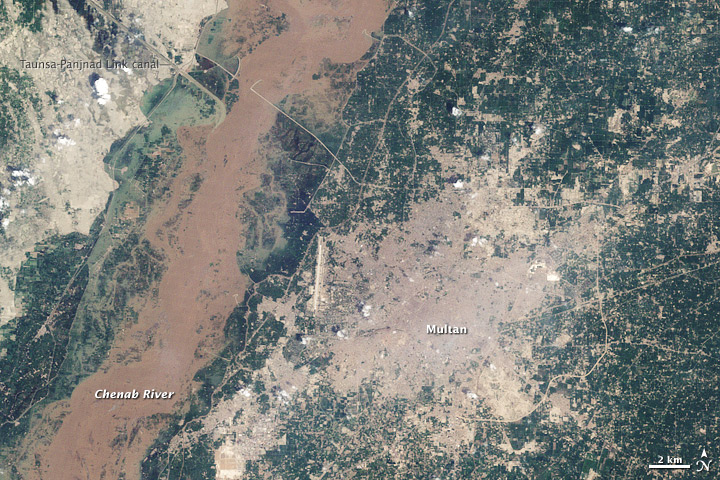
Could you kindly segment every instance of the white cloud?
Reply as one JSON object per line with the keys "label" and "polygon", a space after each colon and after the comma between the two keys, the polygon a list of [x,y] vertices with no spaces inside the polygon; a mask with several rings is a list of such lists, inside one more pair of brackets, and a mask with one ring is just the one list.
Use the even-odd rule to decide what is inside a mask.
{"label": "white cloud", "polygon": [[97,96],[99,97],[97,101],[101,105],[105,105],[111,98],[109,91],[109,84],[104,78],[100,77],[94,83],[94,89]]}

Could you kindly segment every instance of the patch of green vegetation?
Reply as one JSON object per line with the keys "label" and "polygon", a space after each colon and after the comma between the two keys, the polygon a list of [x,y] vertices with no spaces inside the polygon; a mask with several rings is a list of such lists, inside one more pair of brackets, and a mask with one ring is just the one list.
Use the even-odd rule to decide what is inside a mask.
{"label": "patch of green vegetation", "polygon": [[75,233],[61,237],[52,237],[29,254],[17,277],[15,291],[23,313],[0,329],[0,421],[0,437],[6,441],[17,440],[14,423],[27,412],[31,406],[50,394],[53,384],[63,365],[70,341],[70,333],[78,306],[88,281],[87,259],[93,246],[93,239],[97,234],[96,230],[91,237]]}
{"label": "patch of green vegetation", "polygon": [[270,166],[276,183],[286,195],[288,211],[297,211],[304,210],[308,205],[313,193],[320,184],[328,168],[332,164],[333,160],[329,153],[309,134],[295,125],[284,116],[278,116],[276,124],[271,133],[280,143],[280,147],[289,157],[285,156],[275,159]]}
{"label": "patch of green vegetation", "polygon": [[164,456],[167,444],[180,430],[181,419],[177,416],[170,416],[170,423],[173,427],[162,432],[154,445],[150,448],[148,457],[141,463],[142,479],[166,479],[175,478],[207,480],[216,478],[214,451],[219,445],[215,445],[210,435],[203,435],[195,442],[170,457],[160,457],[161,451]]}
{"label": "patch of green vegetation", "polygon": [[[324,118],[317,108],[323,108],[325,105],[316,105],[306,97],[300,94],[286,96],[277,106],[311,132],[327,146],[331,151],[336,152],[340,149],[346,130],[345,125],[334,118]],[[305,138],[305,132],[283,115],[277,117],[273,132],[283,144],[283,148],[289,151],[288,141],[296,141],[311,145],[317,141],[310,137]],[[349,90],[354,86],[352,82],[340,83],[352,70],[353,64],[343,64],[337,65],[326,63],[320,68],[332,70],[331,83],[332,92]],[[318,149],[316,153],[319,160],[323,160],[322,150]],[[307,156],[310,150],[303,152]],[[341,80],[335,81],[336,77]]]}
{"label": "patch of green vegetation", "polygon": [[[280,425],[277,435],[285,439],[285,443],[270,450],[259,460],[247,462],[246,479],[277,478],[296,478],[307,479],[325,475],[337,478],[387,479],[448,478],[480,478],[475,476],[457,476],[460,465],[455,460],[457,453],[468,455],[468,449],[464,446],[460,452],[445,452],[436,448],[426,433],[413,427],[407,420],[418,416],[414,413],[415,402],[401,399],[380,399],[369,384],[362,385],[358,390],[343,394],[335,391],[328,384],[321,384],[311,395],[303,394],[291,409],[283,410],[279,419]],[[481,443],[478,449],[484,449]]]}
{"label": "patch of green vegetation", "polygon": [[228,83],[229,75],[221,68],[216,66],[202,71],[194,71],[189,74],[216,96],[219,98],[223,98],[228,88]]}
{"label": "patch of green vegetation", "polygon": [[42,30],[42,24],[43,10],[46,4],[45,0],[13,0],[13,3],[19,8],[20,12],[16,20],[18,24],[28,28],[31,32],[37,32]]}
{"label": "patch of green vegetation", "polygon": [[404,72],[415,69],[423,57],[422,53],[413,48],[401,39],[397,37],[388,37],[384,39],[381,51],[357,76],[357,89],[350,98],[343,113],[343,117],[350,126],[363,122],[382,120],[391,107],[395,95],[405,83],[408,77]]}
{"label": "patch of green vegetation", "polygon": [[282,298],[290,281],[284,276],[277,275],[275,276],[270,276],[263,281],[263,282],[256,285],[255,290],[258,294],[275,300]]}
{"label": "patch of green vegetation", "polygon": [[174,86],[174,79],[168,78],[153,86],[150,91],[145,94],[142,99],[141,108],[142,113],[146,116],[156,108]]}
{"label": "patch of green vegetation", "polygon": [[262,281],[270,275],[280,275],[289,276],[295,271],[301,260],[308,244],[320,227],[319,222],[312,212],[292,214],[287,222],[282,225],[282,234],[286,242],[283,247],[272,250],[264,260],[261,267],[246,266],[241,270],[255,282]]}
{"label": "patch of green vegetation", "polygon": [[278,143],[283,154],[271,160],[270,165],[273,175],[264,177],[262,187],[246,195],[249,207],[244,218],[247,226],[246,242],[242,251],[238,252],[238,261],[243,272],[249,275],[254,282],[258,282],[272,275],[291,275],[296,269],[309,243],[322,224],[312,211],[305,211],[313,192],[320,184],[332,158],[316,139],[284,117],[278,117],[278,122],[271,133]]}
{"label": "patch of green vegetation", "polygon": [[[692,202],[688,192],[678,194],[670,182],[659,184],[661,203],[638,215],[635,222],[620,227],[602,248],[599,283],[603,300],[601,313],[594,284],[596,273],[587,267],[593,261],[579,258],[567,266],[562,274],[586,295],[581,296],[588,304],[560,304],[531,325],[506,327],[506,336],[543,337],[543,346],[535,351],[532,363],[540,366],[536,379],[544,389],[550,378],[563,373],[587,370],[600,360],[593,374],[581,381],[574,379],[558,382],[552,390],[570,398],[573,412],[593,418],[592,438],[587,438],[588,430],[574,427],[566,437],[571,443],[564,451],[580,452],[583,459],[581,473],[591,469],[608,477],[639,478],[646,475],[646,465],[627,461],[631,459],[644,459],[648,462],[670,450],[689,456],[696,455],[710,440],[710,432],[720,428],[715,406],[720,404],[720,392],[717,387],[720,370],[712,359],[720,349],[716,334],[715,313],[720,307],[716,284],[720,280],[719,255],[711,252],[718,224],[720,194],[714,185],[703,189],[704,202]],[[541,450],[550,455],[550,442],[558,441],[556,436],[544,438],[534,433],[522,436],[524,440],[543,438]],[[557,347],[553,340],[563,333],[571,334],[574,341],[563,347]],[[604,447],[623,454],[612,459]],[[562,454],[568,463],[580,462],[576,457]],[[605,324],[608,328],[607,353],[605,353]]]}
{"label": "patch of green vegetation", "polygon": [[[10,146],[22,148],[22,143],[31,142],[32,138],[27,138],[30,124],[28,117],[35,114],[40,108],[40,100],[36,92],[32,79],[27,75],[16,70],[0,65],[0,96],[2,100],[0,104],[0,153],[9,153]],[[17,163],[17,158],[12,160]]]}
{"label": "patch of green vegetation", "polygon": [[[207,18],[203,20],[202,31],[195,51],[202,56],[198,61],[202,62],[202,57],[208,58],[213,62],[217,62],[223,65],[229,62],[234,58],[235,52],[228,55],[224,54],[228,45],[224,40],[225,36],[224,29],[231,27],[230,19],[228,15],[228,9],[219,12],[215,15]],[[200,63],[201,67],[205,64]],[[212,66],[212,63],[207,64]]]}

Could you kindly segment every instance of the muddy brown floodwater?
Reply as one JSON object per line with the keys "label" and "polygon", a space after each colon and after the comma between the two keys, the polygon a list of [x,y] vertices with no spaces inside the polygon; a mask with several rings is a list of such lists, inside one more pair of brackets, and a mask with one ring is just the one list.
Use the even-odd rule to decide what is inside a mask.
{"label": "muddy brown floodwater", "polygon": [[[170,413],[192,388],[192,375],[206,363],[213,350],[218,348],[224,321],[235,305],[235,293],[241,298],[247,282],[239,272],[235,254],[242,246],[243,226],[238,219],[238,209],[243,193],[259,184],[259,175],[267,169],[263,162],[254,158],[259,137],[268,132],[275,120],[276,112],[249,90],[257,80],[264,80],[257,88],[269,100],[276,103],[289,94],[308,92],[313,89],[312,74],[317,72],[324,57],[336,62],[355,62],[371,47],[371,39],[362,32],[379,30],[387,14],[388,0],[334,0],[234,1],[230,6],[230,18],[251,20],[267,9],[286,16],[289,28],[279,35],[268,39],[243,59],[238,100],[222,125],[213,131],[209,128],[185,128],[178,132],[187,159],[174,183],[173,195],[166,203],[156,208],[147,225],[146,237],[167,257],[167,270],[160,283],[157,300],[147,302],[139,314],[139,320],[118,337],[103,367],[76,387],[69,401],[56,406],[54,415],[63,416],[59,430],[48,447],[35,453],[37,469],[27,478],[62,479],[115,479],[123,473],[127,479],[140,478],[139,464],[162,425],[153,425],[149,416]],[[177,392],[172,400],[95,400],[95,390],[124,391],[134,388]],[[179,205],[185,198],[187,180],[198,173],[205,179],[191,204],[184,209]],[[122,359],[124,352],[139,350],[131,363]],[[147,331],[153,332],[153,343],[147,345]],[[171,218],[175,222],[171,228],[165,225]]]}

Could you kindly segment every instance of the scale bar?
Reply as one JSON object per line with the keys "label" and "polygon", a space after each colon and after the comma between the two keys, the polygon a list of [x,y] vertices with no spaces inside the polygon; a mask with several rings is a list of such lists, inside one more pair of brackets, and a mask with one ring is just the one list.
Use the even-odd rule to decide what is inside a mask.
{"label": "scale bar", "polygon": [[690,465],[686,464],[653,464],[649,465],[650,470],[651,469],[690,469],[691,467]]}

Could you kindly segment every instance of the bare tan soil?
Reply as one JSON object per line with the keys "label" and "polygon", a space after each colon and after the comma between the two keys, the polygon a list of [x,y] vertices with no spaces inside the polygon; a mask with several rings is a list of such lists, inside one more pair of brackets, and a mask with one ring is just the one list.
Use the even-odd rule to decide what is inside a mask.
{"label": "bare tan soil", "polygon": [[[265,163],[255,158],[258,138],[269,130],[277,113],[249,90],[257,80],[264,80],[256,89],[275,104],[287,95],[311,90],[315,85],[311,79],[325,57],[337,62],[350,62],[358,59],[370,46],[371,40],[361,32],[379,29],[386,15],[385,0],[351,1],[326,0],[318,1],[289,0],[264,2],[231,2],[229,16],[251,18],[269,8],[287,16],[289,29],[278,36],[268,39],[243,60],[240,76],[239,99],[223,124],[213,131],[206,128],[184,129],[180,132],[181,142],[188,158],[176,182],[173,197],[159,208],[148,224],[146,233],[153,245],[166,255],[168,268],[159,286],[158,299],[147,302],[137,323],[130,326],[118,339],[102,369],[77,387],[64,411],[63,423],[46,452],[38,452],[40,468],[29,477],[52,479],[111,479],[125,473],[127,479],[139,478],[139,463],[161,425],[155,425],[148,417],[172,412],[177,403],[192,387],[192,375],[207,361],[212,350],[217,347],[224,320],[235,305],[234,294],[242,294],[247,282],[238,271],[235,253],[241,248],[242,228],[237,215],[243,192],[259,185],[259,175],[265,171]],[[176,391],[175,400],[96,400],[93,395],[97,389],[126,390],[134,388]],[[187,197],[187,179],[198,173],[205,179],[189,207],[181,209],[180,202]],[[134,351],[133,362],[121,361],[127,351]]]}

